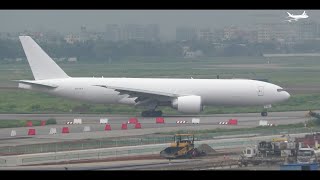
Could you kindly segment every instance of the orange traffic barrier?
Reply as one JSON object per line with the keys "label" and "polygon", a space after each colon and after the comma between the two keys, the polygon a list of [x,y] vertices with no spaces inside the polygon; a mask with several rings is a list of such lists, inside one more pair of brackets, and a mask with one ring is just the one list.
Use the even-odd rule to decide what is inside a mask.
{"label": "orange traffic barrier", "polygon": [[69,133],[69,127],[63,127],[62,132],[63,133]]}
{"label": "orange traffic barrier", "polygon": [[28,131],[28,135],[36,135],[36,130],[34,129],[29,129]]}
{"label": "orange traffic barrier", "polygon": [[135,129],[141,129],[141,123],[136,123],[135,125]]}
{"label": "orange traffic barrier", "polygon": [[157,117],[156,119],[156,123],[165,123],[164,118],[162,117]]}
{"label": "orange traffic barrier", "polygon": [[127,123],[123,123],[121,127],[122,130],[126,130],[127,128]]}
{"label": "orange traffic barrier", "polygon": [[111,128],[110,124],[106,124],[105,129],[105,131],[110,131],[111,129]]}

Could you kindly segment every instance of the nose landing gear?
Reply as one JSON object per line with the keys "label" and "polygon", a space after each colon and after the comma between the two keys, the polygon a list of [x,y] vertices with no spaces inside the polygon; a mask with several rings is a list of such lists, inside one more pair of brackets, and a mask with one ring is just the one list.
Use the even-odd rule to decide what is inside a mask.
{"label": "nose landing gear", "polygon": [[266,111],[262,112],[261,111],[261,116],[267,116],[268,114],[268,112]]}
{"label": "nose landing gear", "polygon": [[272,105],[266,105],[265,104],[264,109],[261,113],[261,116],[268,116],[267,108],[268,109],[272,107]]}

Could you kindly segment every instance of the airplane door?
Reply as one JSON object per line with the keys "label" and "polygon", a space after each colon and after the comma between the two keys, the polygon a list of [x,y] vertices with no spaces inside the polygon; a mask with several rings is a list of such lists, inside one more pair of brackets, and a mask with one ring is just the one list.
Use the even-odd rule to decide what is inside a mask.
{"label": "airplane door", "polygon": [[258,96],[263,96],[264,94],[264,87],[263,86],[259,86],[258,89]]}

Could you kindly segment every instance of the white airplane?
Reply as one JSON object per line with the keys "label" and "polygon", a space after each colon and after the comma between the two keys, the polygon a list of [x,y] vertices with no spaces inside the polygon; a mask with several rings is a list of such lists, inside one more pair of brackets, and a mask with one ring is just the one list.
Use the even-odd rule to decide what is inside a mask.
{"label": "white airplane", "polygon": [[[279,86],[267,82],[244,79],[181,79],[159,78],[124,78],[70,77],[53,61],[31,37],[27,36],[19,36],[22,45],[35,80],[18,80],[20,88],[46,93],[71,99],[94,103],[107,104],[124,104],[128,105],[141,106],[148,110],[141,112],[141,116],[155,117],[162,116],[162,112],[155,109],[160,106],[169,106],[183,113],[193,114],[197,114],[202,111],[204,106],[213,106],[217,105],[232,106],[253,106],[258,105],[270,107],[272,103],[278,103],[289,99],[290,94]],[[267,111],[262,111],[261,116],[267,116]]]}
{"label": "white airplane", "polygon": [[288,12],[287,13],[289,16],[286,18],[292,18],[294,19],[285,20],[291,22],[294,20],[294,21],[298,21],[300,19],[304,19],[310,17],[306,14],[305,10],[301,15],[293,15]]}

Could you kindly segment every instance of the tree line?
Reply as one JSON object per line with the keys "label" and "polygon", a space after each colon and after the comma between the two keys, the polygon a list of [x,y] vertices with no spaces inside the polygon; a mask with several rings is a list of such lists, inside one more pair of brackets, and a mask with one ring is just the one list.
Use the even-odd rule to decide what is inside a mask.
{"label": "tree line", "polygon": [[[77,42],[73,44],[69,44],[63,41],[56,43],[39,42],[39,45],[50,55],[48,56],[57,58],[66,57],[77,57],[79,61],[106,61],[110,58],[115,59],[130,56],[148,56],[171,57],[183,57],[183,47],[189,46],[192,51],[200,50],[204,56],[260,56],[265,53],[309,53],[320,52],[320,42],[315,40],[307,41],[291,45],[280,43],[273,41],[261,43],[251,43],[239,41],[229,41],[218,43],[214,43],[202,41],[173,42],[162,42],[130,41],[114,42],[100,40],[96,41]],[[25,57],[20,41],[2,39],[0,42],[0,61],[4,61],[7,58],[12,59]]]}

